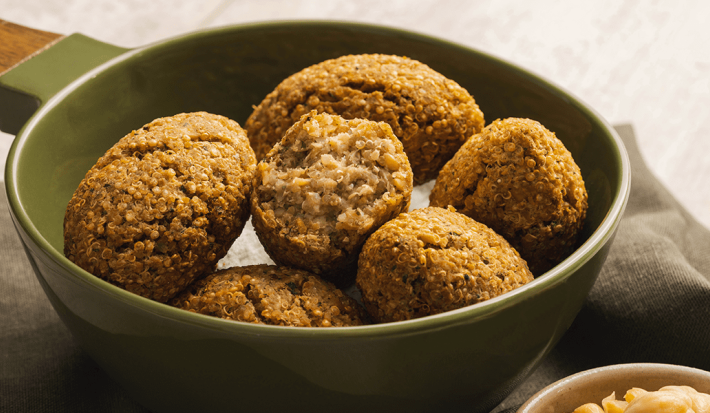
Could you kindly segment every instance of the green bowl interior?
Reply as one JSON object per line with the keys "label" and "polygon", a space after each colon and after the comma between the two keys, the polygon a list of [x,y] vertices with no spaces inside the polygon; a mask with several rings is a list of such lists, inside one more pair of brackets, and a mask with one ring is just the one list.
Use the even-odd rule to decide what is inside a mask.
{"label": "green bowl interior", "polygon": [[202,110],[227,116],[243,124],[253,109],[284,78],[310,65],[345,54],[378,53],[403,55],[422,61],[466,88],[475,98],[485,115],[486,122],[505,117],[528,117],[539,121],[557,134],[571,152],[582,170],[589,194],[589,209],[580,243],[584,242],[596,231],[624,190],[620,142],[608,125],[585,105],[559,88],[522,69],[480,52],[428,37],[398,30],[363,25],[326,22],[259,24],[213,30],[185,36],[129,52],[77,81],[49,103],[21,137],[10,160],[12,186],[23,211],[17,214],[21,224],[40,245],[47,243],[51,254],[70,265],[63,256],[63,218],[67,203],[86,172],[102,154],[124,135],[156,118],[185,112]]}

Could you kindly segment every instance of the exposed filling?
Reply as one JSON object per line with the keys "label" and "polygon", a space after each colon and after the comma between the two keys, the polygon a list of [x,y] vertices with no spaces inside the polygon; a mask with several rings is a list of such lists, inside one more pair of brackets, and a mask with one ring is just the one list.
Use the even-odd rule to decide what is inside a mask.
{"label": "exposed filling", "polygon": [[[395,198],[411,190],[411,170],[405,155],[388,125],[359,119],[349,120],[326,114],[311,115],[296,125],[272,151],[270,162],[259,164],[259,174],[263,178],[259,190],[262,209],[268,214],[272,213],[281,226],[295,228],[300,234],[313,233],[327,235],[339,231],[365,233],[371,228],[377,218],[379,211],[396,202]],[[341,237],[340,241],[349,242]]]}

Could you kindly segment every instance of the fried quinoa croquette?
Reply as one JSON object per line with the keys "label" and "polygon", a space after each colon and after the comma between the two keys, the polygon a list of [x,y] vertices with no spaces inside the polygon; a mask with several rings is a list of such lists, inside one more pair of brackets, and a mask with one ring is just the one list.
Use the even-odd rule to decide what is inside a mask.
{"label": "fried quinoa croquette", "polygon": [[359,119],[346,120],[337,115],[317,114],[313,110],[288,130],[283,138],[258,165],[254,178],[252,201],[252,222],[265,251],[278,264],[307,270],[339,285],[354,278],[356,260],[362,245],[370,234],[387,221],[408,209],[413,186],[411,169],[401,144],[393,134],[388,124]]}
{"label": "fried quinoa croquette", "polygon": [[444,312],[474,304],[506,293],[534,279],[525,262],[506,240],[484,225],[451,209],[428,207],[403,214],[387,223],[369,237],[360,255],[356,283],[362,294],[363,304],[374,322],[391,322],[411,319]]}
{"label": "fried quinoa croquette", "polygon": [[224,255],[241,232],[249,216],[249,197],[256,160],[244,131],[237,123],[222,116],[199,112],[157,119],[124,137],[105,153],[87,173],[68,204],[64,221],[64,255],[88,272],[136,294],[161,302],[167,301],[199,276],[212,272],[218,260]]}
{"label": "fried quinoa croquette", "polygon": [[258,159],[262,158],[282,136],[290,126],[312,110],[339,115],[347,119],[360,118],[387,122],[403,144],[413,170],[415,183],[420,184],[435,178],[440,168],[448,161],[467,138],[481,130],[484,125],[484,116],[473,98],[463,87],[422,63],[405,57],[372,54],[368,55],[347,55],[311,66],[287,78],[257,106],[246,122],[245,127]]}
{"label": "fried quinoa croquette", "polygon": [[495,121],[465,143],[457,153],[442,169],[430,195],[430,205],[443,207],[451,204],[460,212],[488,226],[506,238],[527,262],[533,273],[537,276],[548,270],[565,258],[574,247],[585,218],[588,205],[585,185],[579,168],[569,152],[555,134],[539,123],[529,119],[509,118]]}
{"label": "fried quinoa croquette", "polygon": [[170,301],[170,305],[189,311],[227,319],[252,323],[304,327],[329,327],[362,325],[366,319],[366,315],[360,305],[333,285],[306,271],[271,265],[253,265],[255,266],[235,267],[217,272],[196,281],[185,290]]}

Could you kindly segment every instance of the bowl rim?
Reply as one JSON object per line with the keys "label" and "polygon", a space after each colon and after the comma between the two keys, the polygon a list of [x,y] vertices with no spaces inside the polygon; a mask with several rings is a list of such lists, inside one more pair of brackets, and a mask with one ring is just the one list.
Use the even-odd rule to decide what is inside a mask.
{"label": "bowl rim", "polygon": [[[128,50],[78,77],[43,104],[20,131],[12,143],[6,163],[5,184],[9,207],[16,222],[16,231],[24,231],[46,257],[91,288],[133,307],[163,317],[217,331],[236,332],[263,336],[336,338],[357,336],[368,337],[405,334],[459,324],[507,308],[527,299],[530,291],[536,294],[564,281],[571,273],[585,263],[611,239],[622,217],[630,193],[630,162],[622,140],[612,126],[593,108],[562,87],[520,66],[476,49],[436,37],[399,28],[373,24],[333,20],[276,20],[224,26],[191,32]],[[54,248],[34,225],[20,202],[17,165],[24,146],[43,117],[79,87],[102,72],[131,59],[140,59],[142,54],[181,43],[199,40],[206,37],[251,30],[285,29],[312,25],[319,28],[344,28],[375,31],[382,34],[405,36],[413,40],[433,42],[471,54],[476,54],[542,85],[552,93],[562,96],[586,116],[597,121],[614,146],[620,181],[619,190],[613,194],[610,208],[601,223],[583,244],[563,261],[531,282],[502,295],[477,304],[425,317],[398,322],[334,328],[290,327],[244,323],[186,311],[139,296],[111,284],[89,273],[67,259],[64,254]]]}
{"label": "bowl rim", "polygon": [[[593,379],[603,380],[603,377],[611,373],[637,372],[641,370],[652,370],[652,373],[656,374],[665,372],[670,373],[681,373],[696,376],[706,376],[710,381],[710,372],[697,368],[681,365],[663,363],[643,362],[626,363],[603,366],[582,371],[563,378],[543,388],[535,394],[516,410],[516,413],[529,413],[544,405],[561,391],[570,390],[574,390],[577,384],[586,379],[595,380]],[[601,400],[592,402],[599,403]],[[672,382],[667,385],[674,385]]]}

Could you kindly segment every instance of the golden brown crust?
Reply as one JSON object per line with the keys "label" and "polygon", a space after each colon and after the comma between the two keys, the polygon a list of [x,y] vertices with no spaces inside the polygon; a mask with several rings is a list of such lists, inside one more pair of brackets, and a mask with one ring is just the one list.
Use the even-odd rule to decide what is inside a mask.
{"label": "golden brown crust", "polygon": [[353,278],[358,254],[367,237],[386,221],[408,209],[413,187],[412,172],[401,145],[387,124],[359,119],[346,120],[336,115],[318,114],[314,110],[289,129],[283,138],[258,165],[254,178],[254,191],[252,197],[252,222],[263,247],[276,263],[308,270],[342,286]]}
{"label": "golden brown crust", "polygon": [[308,272],[291,268],[265,265],[236,267],[216,272],[191,284],[186,290],[170,301],[170,305],[189,311],[232,320],[262,324],[305,327],[329,327],[362,325],[366,319],[364,311],[358,303],[331,284]]}
{"label": "golden brown crust", "polygon": [[357,285],[361,292],[363,302],[372,319],[379,322],[388,322],[406,320],[456,309],[495,297],[534,280],[525,262],[507,241],[486,226],[454,211],[435,207],[429,207],[402,214],[384,225],[368,239],[360,256],[358,264]]}
{"label": "golden brown crust", "polygon": [[210,272],[241,232],[249,216],[248,198],[256,162],[244,130],[235,122],[224,117],[203,112],[198,112],[157,119],[124,137],[105,153],[87,173],[68,204],[64,222],[64,253],[68,258],[87,271],[127,290],[164,303],[198,276]]}
{"label": "golden brown crust", "polygon": [[350,55],[326,61],[307,68],[285,79],[273,92],[269,93],[248,119],[245,126],[258,159],[262,158],[282,136],[290,126],[311,110],[337,114],[347,119],[361,118],[387,122],[403,144],[414,172],[414,179],[417,184],[436,178],[438,171],[470,135],[480,131],[484,125],[484,117],[475,101],[464,88],[422,63],[405,57],[373,54],[369,55]]}
{"label": "golden brown crust", "polygon": [[535,275],[540,275],[561,261],[573,249],[586,215],[587,205],[587,194],[580,170],[569,152],[555,135],[539,123],[530,119],[510,118],[495,121],[465,143],[452,159],[442,169],[430,196],[430,205],[443,207],[451,204],[459,211],[487,225],[506,238],[519,252]]}

